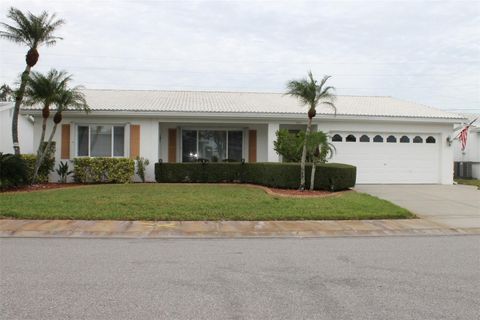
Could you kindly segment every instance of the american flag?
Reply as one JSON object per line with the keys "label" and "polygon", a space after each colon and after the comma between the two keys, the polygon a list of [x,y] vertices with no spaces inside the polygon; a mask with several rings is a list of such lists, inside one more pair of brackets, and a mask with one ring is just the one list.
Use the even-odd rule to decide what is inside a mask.
{"label": "american flag", "polygon": [[461,130],[457,137],[461,143],[461,150],[464,151],[466,147],[467,141],[468,131],[471,125],[476,122],[479,118],[478,117],[472,121]]}
{"label": "american flag", "polygon": [[469,130],[470,125],[469,125],[462,129],[462,130],[459,134],[459,138],[458,138],[461,143],[461,150],[464,151],[466,147],[468,132],[468,128]]}

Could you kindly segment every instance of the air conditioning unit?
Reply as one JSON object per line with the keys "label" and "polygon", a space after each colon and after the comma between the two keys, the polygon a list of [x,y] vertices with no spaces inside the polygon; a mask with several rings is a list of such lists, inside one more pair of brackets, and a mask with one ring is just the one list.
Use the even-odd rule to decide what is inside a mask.
{"label": "air conditioning unit", "polygon": [[471,179],[472,177],[472,162],[468,162],[464,161],[466,162],[454,162],[454,177],[456,178],[467,179]]}

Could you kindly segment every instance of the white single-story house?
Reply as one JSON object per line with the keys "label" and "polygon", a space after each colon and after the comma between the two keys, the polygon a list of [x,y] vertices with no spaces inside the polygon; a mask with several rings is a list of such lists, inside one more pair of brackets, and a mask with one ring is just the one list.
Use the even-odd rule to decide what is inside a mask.
{"label": "white single-story house", "polygon": [[[12,134],[11,130],[14,105],[14,102],[0,102],[0,152],[5,153],[13,153],[14,151],[13,147]],[[20,149],[22,153],[33,153],[34,139],[33,133],[34,129],[34,119],[27,115],[21,115],[18,119],[18,129]]]}
{"label": "white single-story house", "polygon": [[[284,128],[294,130],[305,128],[307,107],[300,105],[297,99],[278,93],[181,91],[96,90],[85,90],[86,98],[93,112],[87,115],[76,111],[64,112],[64,119],[55,137],[57,143],[56,162],[84,156],[132,157],[140,156],[151,160],[146,173],[147,180],[154,181],[154,163],[160,160],[164,162],[186,162],[204,158],[214,162],[229,159],[250,162],[277,162],[282,160],[273,148],[277,130]],[[338,96],[336,101],[337,113],[325,105],[320,107],[314,120],[314,129],[328,133],[337,151],[330,162],[348,163],[357,166],[357,183],[416,183],[449,184],[453,183],[453,147],[447,142],[453,133],[454,124],[464,121],[462,116],[418,104],[380,96]],[[41,111],[39,106],[23,108],[22,114],[31,115],[39,120]],[[35,136],[39,137],[41,121],[35,121]]]}
{"label": "white single-story house", "polygon": [[465,123],[469,123],[476,119],[479,119],[471,125],[468,131],[467,142],[465,150],[461,150],[461,144],[459,140],[455,139],[453,144],[454,148],[454,159],[457,173],[460,177],[464,177],[480,179],[480,114],[464,114],[465,118],[466,118]]}

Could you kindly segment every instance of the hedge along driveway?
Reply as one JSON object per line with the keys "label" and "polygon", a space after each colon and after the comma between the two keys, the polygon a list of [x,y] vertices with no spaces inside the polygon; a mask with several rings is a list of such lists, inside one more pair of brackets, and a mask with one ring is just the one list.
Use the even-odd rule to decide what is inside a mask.
{"label": "hedge along driveway", "polygon": [[92,185],[75,188],[57,189],[25,193],[0,193],[0,216],[27,219],[59,219],[156,220],[280,220],[380,219],[408,218],[413,217],[410,212],[391,203],[368,195],[350,191],[323,198],[287,198],[268,195],[264,190],[243,185],[179,184],[128,184],[124,185]]}

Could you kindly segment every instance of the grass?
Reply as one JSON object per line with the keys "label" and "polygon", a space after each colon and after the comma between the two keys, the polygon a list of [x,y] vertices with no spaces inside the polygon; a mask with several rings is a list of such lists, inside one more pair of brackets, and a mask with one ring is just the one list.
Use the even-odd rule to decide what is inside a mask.
{"label": "grass", "polygon": [[6,193],[0,194],[0,217],[7,217],[25,219],[64,219],[107,220],[271,220],[375,219],[413,218],[410,212],[391,203],[365,194],[353,192],[340,193],[334,196],[322,198],[291,198],[272,196],[257,188],[238,185],[192,185],[170,184],[129,184],[127,185],[96,185],[31,192]]}
{"label": "grass", "polygon": [[459,184],[470,185],[477,186],[480,190],[480,180],[478,179],[455,179],[455,181]]}

